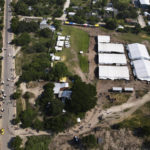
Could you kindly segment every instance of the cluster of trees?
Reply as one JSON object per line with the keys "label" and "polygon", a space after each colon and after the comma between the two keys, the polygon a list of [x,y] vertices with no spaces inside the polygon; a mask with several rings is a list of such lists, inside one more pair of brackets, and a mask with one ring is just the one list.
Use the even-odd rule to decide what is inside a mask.
{"label": "cluster of trees", "polygon": [[15,17],[13,17],[13,19],[11,21],[11,27],[12,33],[13,31],[16,35],[17,34],[25,32],[29,32],[28,33],[32,32],[36,32],[39,28],[39,24],[38,23],[33,21],[29,22],[23,21],[19,21],[19,19]]}
{"label": "cluster of trees", "polygon": [[23,148],[21,148],[22,143],[22,139],[18,136],[17,136],[13,138],[12,139],[10,143],[10,147],[14,150],[23,150]]}
{"label": "cluster of trees", "polygon": [[[59,17],[61,16],[63,12],[62,9],[63,11],[63,6],[66,0],[54,0],[50,1],[46,0],[47,1],[43,0],[30,0],[32,1],[26,0],[19,0],[19,2],[18,0],[16,4],[16,2],[12,2],[12,7],[14,12],[18,15],[31,16],[31,15],[38,16],[42,16],[51,15],[55,17]],[[30,9],[28,8],[31,7]],[[54,8],[56,9],[53,9]]]}

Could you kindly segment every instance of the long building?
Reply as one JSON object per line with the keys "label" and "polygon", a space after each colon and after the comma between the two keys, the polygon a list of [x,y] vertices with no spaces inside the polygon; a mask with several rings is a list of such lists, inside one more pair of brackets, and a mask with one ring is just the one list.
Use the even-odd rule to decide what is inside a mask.
{"label": "long building", "polygon": [[110,80],[122,79],[129,80],[129,71],[127,66],[99,66],[99,79],[112,79]]}
{"label": "long building", "polygon": [[125,54],[113,54],[99,53],[98,56],[98,63],[101,64],[106,64],[111,65],[109,64],[122,65],[126,65],[127,63],[126,57]]}
{"label": "long building", "polygon": [[101,53],[124,53],[124,48],[123,44],[109,43],[98,43],[98,52]]}
{"label": "long building", "polygon": [[131,63],[133,66],[133,73],[136,78],[140,80],[150,81],[150,61],[148,60],[140,59],[142,60],[136,60],[131,62]]}
{"label": "long building", "polygon": [[150,58],[149,53],[148,55],[148,51],[145,45],[137,43],[132,43],[134,44],[129,44],[127,45],[128,55],[131,60],[145,59],[149,60]]}

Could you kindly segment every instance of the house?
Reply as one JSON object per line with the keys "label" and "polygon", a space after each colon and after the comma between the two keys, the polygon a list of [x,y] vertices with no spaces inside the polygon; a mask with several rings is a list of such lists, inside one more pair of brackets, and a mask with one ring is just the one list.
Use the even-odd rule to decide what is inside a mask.
{"label": "house", "polygon": [[150,0],[139,0],[140,7],[144,9],[148,9],[150,5]]}
{"label": "house", "polygon": [[55,50],[58,51],[62,51],[62,47],[55,46]]}
{"label": "house", "polygon": [[77,13],[73,12],[68,12],[69,17],[70,16],[73,16]]}
{"label": "house", "polygon": [[60,97],[64,103],[66,99],[70,100],[71,98],[72,91],[68,90],[61,90],[63,91],[60,90],[58,95],[59,99]]}
{"label": "house", "polygon": [[56,29],[53,25],[51,25],[47,24],[47,20],[45,19],[43,19],[40,24],[40,29],[50,28],[49,29],[54,32]]}
{"label": "house", "polygon": [[69,88],[69,83],[67,82],[63,82],[65,83],[54,83],[54,89],[53,87],[54,94],[59,94],[61,90],[62,92],[63,90]]}

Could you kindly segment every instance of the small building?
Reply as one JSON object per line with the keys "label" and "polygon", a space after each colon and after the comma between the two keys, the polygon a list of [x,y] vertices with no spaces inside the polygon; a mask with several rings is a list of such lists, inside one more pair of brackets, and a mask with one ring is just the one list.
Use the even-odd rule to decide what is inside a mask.
{"label": "small building", "polygon": [[127,66],[99,66],[99,79],[106,79],[115,80],[120,79],[129,80],[129,70]]}
{"label": "small building", "polygon": [[137,43],[132,43],[134,44],[129,44],[127,45],[128,55],[131,60],[145,59],[150,60],[150,55],[149,57],[148,51],[145,45]]}
{"label": "small building", "polygon": [[62,79],[61,77],[59,81],[62,82],[62,83],[67,81],[67,77],[62,77]]}
{"label": "small building", "polygon": [[112,91],[115,92],[122,92],[122,87],[112,87]]}
{"label": "small building", "polygon": [[98,35],[97,40],[98,38],[98,43],[109,43],[110,41],[110,36],[104,35]]}
{"label": "small building", "polygon": [[51,57],[52,62],[53,61],[57,61],[61,60],[60,56],[55,56],[52,52],[50,55]]}
{"label": "small building", "polygon": [[134,88],[130,87],[125,87],[124,90],[124,92],[133,92],[134,90]]}
{"label": "small building", "polygon": [[32,11],[33,7],[32,9],[32,6],[29,6],[28,9],[30,11]]}
{"label": "small building", "polygon": [[77,13],[73,12],[68,12],[69,17],[70,16],[73,16]]}
{"label": "small building", "polygon": [[98,56],[98,63],[101,64],[107,64],[111,65],[109,64],[122,65],[126,65],[127,63],[126,57],[125,54],[108,54],[104,53],[106,54],[102,53],[99,53]]}
{"label": "small building", "polygon": [[46,19],[43,19],[40,24],[40,29],[44,29],[47,28],[54,32],[56,29],[53,25],[50,25],[48,24]]}
{"label": "small building", "polygon": [[59,94],[60,91],[65,89],[69,88],[69,83],[65,82],[66,83],[54,83],[54,89],[53,87],[54,94]]}
{"label": "small building", "polygon": [[66,99],[70,100],[71,98],[72,91],[68,90],[65,90],[61,91],[60,89],[58,96],[58,97],[63,99],[63,103]]}

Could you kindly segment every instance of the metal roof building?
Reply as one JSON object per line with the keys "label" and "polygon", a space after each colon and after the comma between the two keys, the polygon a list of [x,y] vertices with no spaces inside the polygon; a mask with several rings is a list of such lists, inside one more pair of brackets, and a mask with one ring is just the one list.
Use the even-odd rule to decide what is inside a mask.
{"label": "metal roof building", "polygon": [[129,80],[129,71],[127,66],[99,66],[99,79],[109,79],[113,80],[118,79],[122,79]]}
{"label": "metal roof building", "polygon": [[150,5],[150,1],[148,0],[139,0],[140,4],[143,5]]}
{"label": "metal roof building", "polygon": [[122,65],[126,65],[127,63],[126,57],[125,54],[109,54],[99,53],[98,56],[98,63],[101,64],[111,64]]}
{"label": "metal roof building", "polygon": [[134,44],[129,44],[127,45],[127,49],[129,53],[128,54],[130,59],[133,60],[144,59],[148,59],[149,61],[150,57],[148,53],[148,51],[145,45],[137,43],[132,43]]}
{"label": "metal roof building", "polygon": [[124,53],[124,48],[123,44],[108,43],[98,43],[98,52],[105,53]]}
{"label": "metal roof building", "polygon": [[54,89],[53,87],[54,94],[59,94],[60,90],[64,88],[68,88],[69,87],[69,83],[65,82],[66,83],[54,83]]}
{"label": "metal roof building", "polygon": [[97,39],[98,37],[98,43],[109,43],[110,41],[110,36],[104,35],[98,35]]}
{"label": "metal roof building", "polygon": [[131,62],[131,64],[132,64],[134,69],[133,70],[133,74],[140,80],[150,81],[150,61],[148,60],[140,59],[142,60],[136,60]]}

